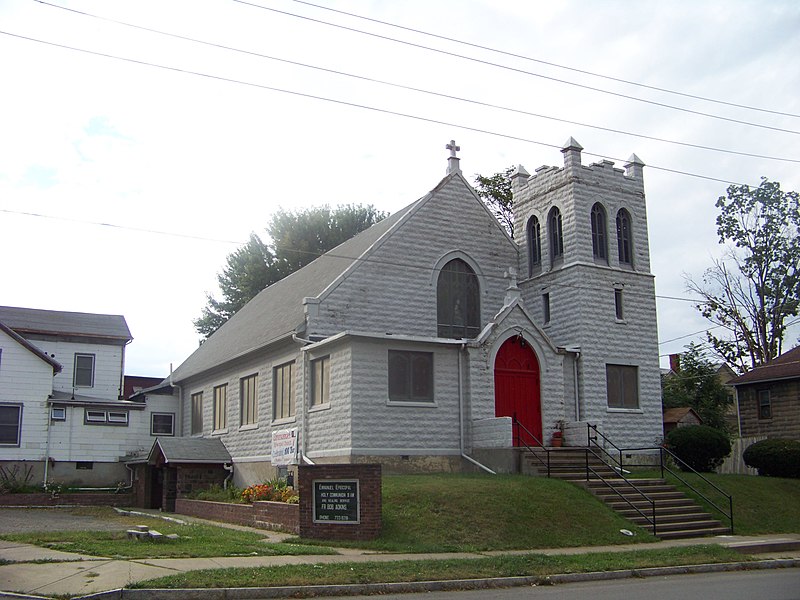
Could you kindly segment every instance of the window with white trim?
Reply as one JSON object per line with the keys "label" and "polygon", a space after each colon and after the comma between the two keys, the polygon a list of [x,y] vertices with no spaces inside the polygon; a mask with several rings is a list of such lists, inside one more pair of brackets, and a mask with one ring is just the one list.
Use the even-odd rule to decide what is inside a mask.
{"label": "window with white trim", "polygon": [[51,420],[56,421],[62,421],[66,420],[66,407],[62,406],[51,406],[51,412],[50,416]]}
{"label": "window with white trim", "polygon": [[214,424],[213,429],[217,431],[227,429],[227,384],[214,387]]}
{"label": "window with white trim", "polygon": [[329,403],[330,399],[330,355],[311,361],[311,389],[312,406],[321,406]]}
{"label": "window with white trim", "polygon": [[91,354],[83,354],[75,353],[74,364],[73,385],[76,387],[93,387],[95,362],[95,355]]}
{"label": "window with white trim", "polygon": [[772,418],[770,389],[757,390],[758,416],[759,420],[766,420]]}
{"label": "window with white trim", "polygon": [[448,262],[440,271],[437,283],[437,313],[438,337],[459,339],[476,337],[480,331],[480,287],[478,278],[474,270],[464,260],[456,258]]}
{"label": "window with white trim", "polygon": [[127,426],[129,421],[129,415],[128,411],[120,411],[93,409],[85,409],[84,418],[84,423],[94,425],[104,425]]}
{"label": "window with white trim", "polygon": [[607,388],[607,403],[609,408],[634,409],[639,409],[638,386],[638,367],[627,365],[606,364]]}
{"label": "window with white trim", "polygon": [[277,420],[289,418],[295,416],[294,362],[290,362],[278,366],[273,369],[273,419]]}
{"label": "window with white trim", "polygon": [[150,431],[151,436],[174,436],[174,429],[175,413],[152,413]]}
{"label": "window with white trim", "polygon": [[433,372],[433,353],[410,351],[388,350],[388,393],[390,401],[424,403],[432,403],[434,399]]}
{"label": "window with white trim", "polygon": [[203,433],[203,392],[198,392],[191,394],[191,427],[190,431],[191,435],[199,435]]}
{"label": "window with white trim", "polygon": [[240,426],[257,424],[258,420],[257,399],[257,373],[240,379]]}
{"label": "window with white trim", "polygon": [[10,404],[0,404],[0,446],[19,446],[21,434],[22,405]]}

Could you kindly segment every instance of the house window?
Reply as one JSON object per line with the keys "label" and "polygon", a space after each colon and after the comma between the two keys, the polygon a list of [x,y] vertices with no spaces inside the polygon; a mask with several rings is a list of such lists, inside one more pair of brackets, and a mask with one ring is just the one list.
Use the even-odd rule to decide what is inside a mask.
{"label": "house window", "polygon": [[528,247],[529,269],[529,276],[532,276],[541,269],[541,229],[539,221],[537,217],[533,216],[528,220]]}
{"label": "house window", "polygon": [[95,356],[91,354],[75,354],[74,369],[74,387],[92,387],[93,385],[95,360]]}
{"label": "house window", "polygon": [[389,399],[393,401],[414,402],[433,402],[434,398],[433,389],[433,353],[389,350],[388,359]]}
{"label": "house window", "polygon": [[257,407],[257,374],[240,379],[240,426],[245,425],[252,425],[256,424],[258,420]]}
{"label": "house window", "polygon": [[293,374],[294,368],[294,362],[290,362],[273,368],[273,419],[277,420],[295,416],[295,402]]}
{"label": "house window", "polygon": [[624,320],[623,289],[614,289],[615,309],[615,315],[617,320],[620,321]]}
{"label": "house window", "polygon": [[439,275],[437,287],[437,305],[438,337],[459,339],[476,337],[480,330],[480,292],[478,279],[472,268],[464,261],[460,259],[454,259],[447,263],[442,269]]}
{"label": "house window", "polygon": [[562,217],[558,208],[553,207],[550,212],[548,217],[550,248],[550,253],[551,263],[555,263],[563,258],[564,250],[562,224]]}
{"label": "house window", "polygon": [[317,406],[327,404],[330,400],[330,392],[329,388],[330,382],[330,357],[328,356],[311,361],[311,382],[312,388],[311,392],[312,402],[312,406]]}
{"label": "house window", "polygon": [[214,401],[213,418],[214,420],[213,429],[217,431],[227,429],[227,384],[214,387]]}
{"label": "house window", "polygon": [[550,294],[545,292],[542,296],[544,323],[545,324],[549,323],[551,318],[550,305]]}
{"label": "house window", "polygon": [[104,424],[120,426],[128,426],[129,415],[127,411],[110,411],[102,410],[86,409],[84,415],[84,422],[87,424],[94,424],[92,425]]}
{"label": "house window", "polygon": [[609,408],[639,409],[638,388],[638,367],[634,366],[606,364],[607,388],[607,402]]}
{"label": "house window", "polygon": [[1,404],[0,407],[0,446],[19,446],[20,444],[22,405]]}
{"label": "house window", "polygon": [[66,420],[66,407],[60,406],[51,406],[51,412],[50,416],[51,420],[56,421],[62,421]]}
{"label": "house window", "polygon": [[607,224],[605,208],[599,203],[595,203],[591,210],[590,220],[591,220],[592,241],[593,255],[595,259],[607,261]]}
{"label": "house window", "polygon": [[631,219],[630,215],[626,209],[619,209],[616,219],[618,250],[619,263],[623,265],[632,265],[632,246],[631,223]]}
{"label": "house window", "polygon": [[771,403],[770,390],[757,390],[758,414],[758,419],[772,419]]}
{"label": "house window", "polygon": [[198,435],[203,433],[203,392],[198,392],[191,395],[191,435]]}
{"label": "house window", "polygon": [[76,461],[76,470],[93,470],[93,462],[91,461]]}
{"label": "house window", "polygon": [[152,436],[162,435],[165,436],[174,436],[174,420],[175,418],[174,413],[151,413],[151,430],[150,432]]}

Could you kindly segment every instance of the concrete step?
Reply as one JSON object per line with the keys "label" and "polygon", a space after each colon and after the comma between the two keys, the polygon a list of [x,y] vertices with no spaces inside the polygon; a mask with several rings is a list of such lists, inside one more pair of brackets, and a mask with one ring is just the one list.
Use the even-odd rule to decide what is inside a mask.
{"label": "concrete step", "polygon": [[691,529],[668,531],[662,532],[660,526],[657,530],[657,537],[664,540],[671,539],[682,539],[691,538],[712,536],[728,534],[730,532],[728,528],[723,526],[711,527],[703,529]]}
{"label": "concrete step", "polygon": [[[712,518],[709,514],[704,512],[692,513],[659,514],[657,510],[656,515],[657,524],[660,528],[662,524],[685,523],[695,523],[713,521],[719,525],[720,523]],[[650,516],[647,511],[643,511],[648,518],[644,518],[633,510],[633,514],[626,516],[627,519],[639,525],[648,525]]]}

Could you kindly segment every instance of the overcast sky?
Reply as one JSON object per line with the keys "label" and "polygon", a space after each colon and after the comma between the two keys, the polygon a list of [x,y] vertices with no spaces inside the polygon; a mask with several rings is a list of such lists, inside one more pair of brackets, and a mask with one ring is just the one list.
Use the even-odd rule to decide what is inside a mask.
{"label": "overcast sky", "polygon": [[[715,231],[715,202],[731,181],[757,185],[762,175],[800,191],[800,2],[788,1],[688,1],[316,0],[322,8],[291,0],[131,1],[53,0],[55,7],[32,0],[0,0],[0,301],[2,305],[124,315],[135,339],[127,349],[127,374],[165,376],[197,347],[199,338],[191,324],[204,306],[206,292],[218,294],[216,278],[228,255],[254,231],[261,234],[275,209],[367,202],[392,213],[430,191],[445,174],[448,140],[459,143],[462,172],[470,179],[522,163],[530,172],[542,165],[563,165],[559,148],[571,135],[584,146],[584,164],[606,158],[620,165],[634,152],[644,161],[652,265],[658,297],[660,354],[679,352],[708,326],[686,299],[684,272],[699,278],[720,251]],[[750,107],[742,108],[638,86],[611,78]],[[778,160],[706,150],[640,136],[783,159]],[[472,44],[468,45],[382,24],[376,20]],[[389,86],[368,79],[416,88],[427,93]],[[787,340],[787,349],[798,339],[796,326]],[[169,37],[143,28],[201,41]]]}

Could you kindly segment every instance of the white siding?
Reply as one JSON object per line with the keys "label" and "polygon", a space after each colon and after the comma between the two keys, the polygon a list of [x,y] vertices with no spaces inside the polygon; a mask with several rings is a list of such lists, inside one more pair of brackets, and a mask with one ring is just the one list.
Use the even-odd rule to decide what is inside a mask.
{"label": "white siding", "polygon": [[53,386],[54,390],[72,393],[73,389],[75,354],[90,354],[95,356],[94,375],[94,381],[92,387],[78,387],[74,389],[76,394],[106,399],[116,399],[120,396],[121,373],[124,347],[117,345],[90,343],[83,343],[59,340],[33,340],[36,346],[62,364],[64,370],[55,377]]}

